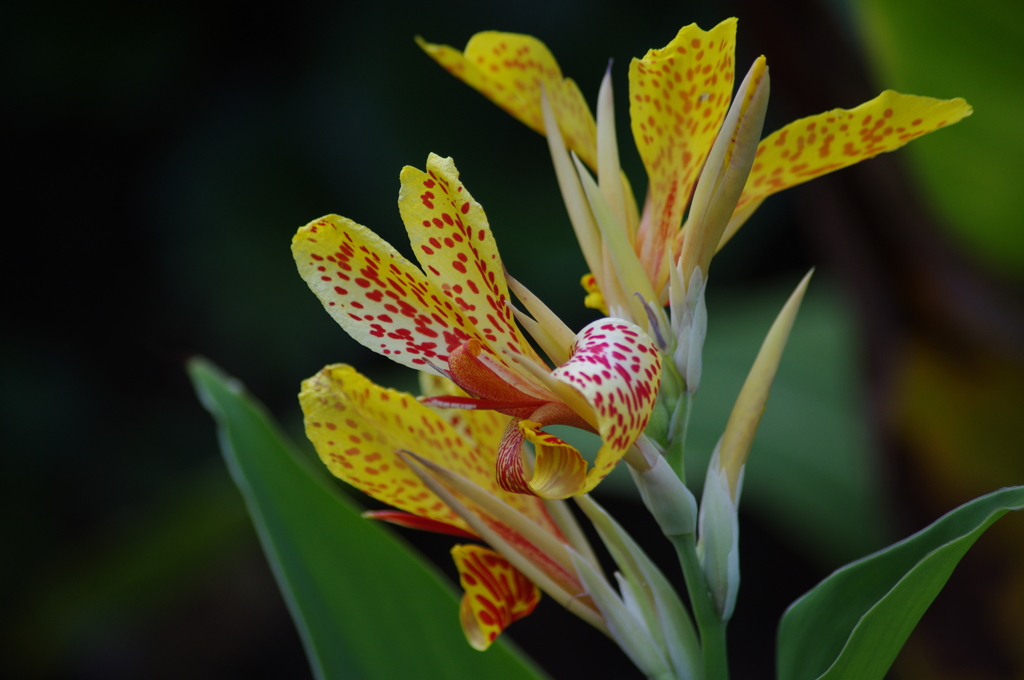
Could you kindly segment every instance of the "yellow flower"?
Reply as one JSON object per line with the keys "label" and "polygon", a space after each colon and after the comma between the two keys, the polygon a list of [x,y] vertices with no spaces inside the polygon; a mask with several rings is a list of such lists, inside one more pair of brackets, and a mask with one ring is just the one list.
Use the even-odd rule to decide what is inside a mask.
{"label": "yellow flower", "polygon": [[[425,172],[408,166],[401,172],[400,211],[422,271],[367,228],[339,216],[326,216],[300,229],[293,240],[293,253],[301,275],[334,319],[357,341],[401,364],[453,380],[467,395],[429,397],[428,404],[447,408],[492,409],[511,417],[497,451],[496,474],[502,489],[556,499],[587,493],[621,460],[646,427],[657,393],[661,363],[660,353],[640,328],[623,319],[603,319],[592,323],[575,335],[520,284],[507,280],[485,213],[464,187],[452,160],[430,155]],[[540,429],[553,424],[570,425],[598,433],[604,441],[590,470],[578,450]],[[508,295],[509,284],[536,319],[517,314],[553,362],[553,370],[535,352],[520,331]],[[527,439],[534,444],[537,459],[532,465],[524,457],[521,446]]]}
{"label": "yellow flower", "polygon": [[[596,239],[591,228],[576,223],[601,217],[575,214],[573,222],[597,287],[587,286],[589,305],[600,300],[614,311],[645,325],[632,300],[634,293],[655,297],[661,305],[667,303],[670,274],[682,255],[684,241],[706,225],[695,223],[694,209],[682,224],[702,172],[720,172],[708,159],[730,107],[734,84],[736,19],[731,18],[704,32],[694,24],[682,28],[669,44],[631,62],[629,70],[630,119],[634,139],[648,175],[648,192],[641,217],[628,182],[619,168],[609,76],[599,93],[597,122],[574,82],[565,78],[550,51],[534,37],[490,31],[473,35],[464,52],[418,39],[420,46],[446,69],[541,134],[557,137],[598,175],[601,194],[622,235],[615,237],[626,243],[638,264],[625,263],[626,252],[612,244],[604,225]],[[761,140],[748,173],[737,179],[743,183],[738,199],[726,208],[732,216],[714,229],[706,253],[681,274],[683,288],[689,286],[692,269],[700,265],[706,281],[708,261],[769,195],[813,178],[897,148],[922,135],[954,123],[971,114],[972,109],[963,99],[941,100],[886,91],[874,99],[850,110],[836,109],[795,121]],[[575,209],[564,176],[558,176],[572,217]],[[557,126],[545,124],[543,99],[545,94]],[[644,273],[647,283],[637,282],[627,270]],[[591,209],[596,211],[594,197],[587,193]]]}
{"label": "yellow flower", "polygon": [[[379,387],[349,366],[338,364],[326,367],[303,383],[300,397],[306,432],[324,464],[337,477],[398,510],[368,512],[367,516],[400,525],[486,541],[493,550],[472,544],[454,546],[452,552],[464,590],[459,616],[468,641],[477,649],[486,649],[506,626],[531,612],[539,600],[538,586],[566,608],[605,632],[607,628],[598,608],[587,595],[574,566],[573,557],[594,561],[593,554],[561,503],[503,490],[494,479],[495,454],[510,417],[491,411],[435,411],[411,395]],[[426,394],[465,394],[445,379],[432,377],[423,381]]]}

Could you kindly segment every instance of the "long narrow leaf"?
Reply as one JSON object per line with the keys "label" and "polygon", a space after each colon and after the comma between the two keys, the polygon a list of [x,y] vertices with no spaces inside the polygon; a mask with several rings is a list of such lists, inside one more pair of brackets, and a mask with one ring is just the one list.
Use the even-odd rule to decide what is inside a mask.
{"label": "long narrow leaf", "polygon": [[304,642],[315,676],[320,679],[469,678],[535,679],[543,676],[526,660],[500,641],[483,654],[470,648],[460,631],[457,597],[441,576],[381,526],[360,517],[359,509],[316,476],[261,407],[237,383],[203,360],[192,360],[188,368],[201,400],[217,421],[223,454],[234,480],[242,492],[266,554]]}
{"label": "long narrow leaf", "polygon": [[978,498],[950,512],[920,532],[879,552],[839,569],[790,606],[780,621],[777,652],[777,676],[779,680],[881,680],[922,615],[945,584],[956,565],[976,539],[993,523],[1008,511],[1024,509],[1024,487],[1010,487]]}

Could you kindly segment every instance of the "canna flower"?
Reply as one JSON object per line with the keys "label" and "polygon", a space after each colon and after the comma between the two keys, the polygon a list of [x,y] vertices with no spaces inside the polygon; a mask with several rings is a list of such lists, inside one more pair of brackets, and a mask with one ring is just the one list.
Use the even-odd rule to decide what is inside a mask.
{"label": "canna flower", "polygon": [[[307,434],[322,461],[335,476],[396,509],[367,512],[366,516],[410,528],[433,531],[486,542],[490,548],[475,544],[456,545],[451,551],[465,592],[460,604],[460,620],[468,642],[477,649],[486,649],[506,626],[532,612],[543,591],[584,620],[607,633],[607,627],[594,601],[588,596],[574,566],[573,558],[597,565],[590,547],[561,501],[546,502],[535,496],[509,492],[499,487],[494,478],[495,453],[509,417],[490,411],[436,411],[408,394],[378,386],[349,366],[332,364],[304,382],[299,396]],[[426,394],[465,394],[447,380],[426,375],[423,383]]]}
{"label": "canna flower", "polygon": [[[670,278],[678,265],[687,239],[709,241],[679,274],[684,297],[696,267],[704,284],[711,255],[727,242],[769,195],[813,178],[900,147],[915,138],[954,123],[973,113],[964,99],[941,100],[887,91],[851,110],[837,109],[800,119],[761,139],[744,173],[730,178],[739,197],[725,206],[726,190],[712,209],[727,212],[714,226],[701,223],[707,212],[695,210],[700,176],[721,173],[729,160],[723,152],[717,159],[711,151],[726,121],[734,88],[736,19],[731,18],[704,32],[694,24],[682,28],[669,44],[632,61],[629,68],[630,119],[634,139],[648,175],[648,189],[642,215],[619,165],[609,74],[599,92],[596,121],[575,83],[564,76],[547,46],[531,36],[490,31],[473,35],[463,52],[417,39],[421,47],[446,69],[535,130],[548,136],[564,197],[592,275],[584,278],[588,305],[612,310],[643,325],[646,314],[631,301],[636,292],[659,307],[668,302]],[[598,175],[599,197],[586,189],[588,177],[570,178],[556,152],[558,147],[567,148]],[[750,74],[757,80],[768,77],[761,57]],[[615,221],[602,226],[600,212],[607,212]],[[582,201],[578,182],[583,182],[587,197]],[[545,119],[545,99],[552,117]]]}
{"label": "canna flower", "polygon": [[[493,410],[510,417],[498,446],[494,473],[502,490],[556,499],[587,493],[625,456],[646,426],[657,394],[661,362],[659,352],[639,326],[621,319],[601,319],[575,335],[522,285],[506,277],[485,213],[461,183],[452,160],[430,154],[425,172],[408,166],[401,172],[400,211],[422,271],[370,230],[343,217],[327,216],[300,229],[293,240],[293,253],[301,275],[334,319],[357,341],[403,365],[451,379],[466,394],[428,397],[425,401],[434,407]],[[603,443],[590,470],[578,450],[541,428],[558,423],[599,433]],[[528,329],[556,367],[550,368],[525,339],[516,323],[516,318]],[[510,285],[535,319],[513,309],[507,292]],[[528,462],[522,451],[526,440],[534,445],[537,460]]]}

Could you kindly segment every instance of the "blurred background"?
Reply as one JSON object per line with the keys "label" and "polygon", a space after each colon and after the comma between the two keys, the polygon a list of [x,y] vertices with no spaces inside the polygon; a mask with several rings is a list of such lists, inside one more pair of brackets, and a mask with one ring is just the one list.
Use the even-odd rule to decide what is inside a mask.
{"label": "blurred background", "polygon": [[[4,248],[3,402],[0,673],[17,678],[304,678],[310,669],[242,504],[219,456],[213,423],[196,399],[182,367],[189,355],[203,354],[246,383],[302,444],[298,383],[329,362],[349,361],[383,384],[412,390],[413,376],[348,340],[297,276],[287,245],[296,228],[326,213],[338,212],[372,228],[409,255],[396,205],[400,167],[424,164],[429,151],[454,157],[464,181],[487,211],[507,267],[577,329],[591,319],[577,281],[586,270],[566,220],[543,139],[441,70],[415,46],[413,36],[461,47],[475,31],[490,29],[529,33],[543,39],[592,104],[608,59],[613,58],[623,166],[641,196],[645,180],[625,115],[627,64],[693,21],[705,28],[738,15],[738,68],[764,53],[772,71],[772,96],[766,133],[798,117],[861,103],[886,88],[943,98],[964,96],[975,108],[973,117],[900,150],[772,197],[717,259],[711,274],[705,375],[692,422],[688,464],[697,480],[764,334],[791,289],[810,266],[819,267],[787,351],[748,466],[741,521],[743,586],[729,634],[736,679],[770,677],[774,627],[786,605],[839,565],[908,535],[969,498],[1024,480],[1024,173],[1023,5],[1017,0],[682,0],[674,3],[597,1],[491,3],[335,2],[296,0],[285,8],[238,2],[9,2],[0,9],[4,185],[8,229],[34,233],[32,248]],[[1008,516],[988,531],[962,563],[897,661],[893,678],[1024,678],[1024,517]],[[547,605],[508,633],[554,677],[639,677],[616,648],[556,607]],[[612,477],[598,495],[668,570],[675,559],[622,479]],[[448,539],[405,534],[450,573]]]}

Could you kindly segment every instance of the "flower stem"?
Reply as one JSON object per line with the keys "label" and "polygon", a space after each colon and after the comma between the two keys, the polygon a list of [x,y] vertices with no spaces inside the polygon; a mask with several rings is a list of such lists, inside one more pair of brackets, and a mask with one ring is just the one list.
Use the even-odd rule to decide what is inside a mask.
{"label": "flower stem", "polygon": [[685,470],[684,457],[685,443],[690,417],[693,395],[687,392],[680,396],[671,416],[668,431],[668,438],[669,442],[664,455],[669,464],[685,485]]}
{"label": "flower stem", "polygon": [[689,596],[700,633],[705,673],[705,680],[728,680],[729,675],[726,645],[726,624],[722,621],[706,583],[696,550],[695,534],[669,536],[677,552],[683,571]]}

